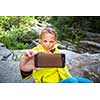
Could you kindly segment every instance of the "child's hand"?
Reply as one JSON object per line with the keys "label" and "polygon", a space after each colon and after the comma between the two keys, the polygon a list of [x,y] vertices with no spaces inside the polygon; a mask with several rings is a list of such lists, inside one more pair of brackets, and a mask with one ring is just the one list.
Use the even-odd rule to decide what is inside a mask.
{"label": "child's hand", "polygon": [[20,62],[20,69],[23,71],[30,71],[36,69],[34,65],[34,54],[35,56],[38,52],[39,51],[28,50],[28,51],[24,53]]}

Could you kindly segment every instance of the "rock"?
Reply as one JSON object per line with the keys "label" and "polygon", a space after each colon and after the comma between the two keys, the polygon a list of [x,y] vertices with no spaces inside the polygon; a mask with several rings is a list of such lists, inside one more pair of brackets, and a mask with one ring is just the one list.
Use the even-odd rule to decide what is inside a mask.
{"label": "rock", "polygon": [[39,39],[36,39],[32,41],[31,45],[33,45],[37,46],[39,43]]}
{"label": "rock", "polygon": [[23,52],[25,52],[25,50],[18,50],[12,51],[14,50],[8,50],[5,46],[4,44],[0,43],[0,83],[31,83],[35,81],[32,79],[32,78],[26,81],[22,80],[19,69],[19,64],[20,58]]}
{"label": "rock", "polygon": [[100,43],[99,43],[92,41],[80,41],[80,45],[77,50],[82,53],[88,52],[92,54],[95,53],[100,53]]}
{"label": "rock", "polygon": [[66,41],[62,40],[64,41],[61,41],[61,44],[67,47],[66,48],[66,49],[72,51],[76,51],[76,45],[75,45],[70,42]]}
{"label": "rock", "polygon": [[100,53],[100,34],[98,33],[86,32],[85,35],[85,37],[81,39],[80,43],[77,48],[77,52],[82,53],[87,53],[87,52],[92,54],[96,53]]}
{"label": "rock", "polygon": [[[65,54],[66,56],[66,64],[68,67],[72,75],[77,75],[82,77],[86,77],[93,80],[95,82],[100,82],[100,53],[95,54],[91,54],[87,53],[81,54],[73,52],[72,52],[65,50],[61,50],[60,52]],[[85,73],[88,73],[89,74],[87,77]]]}
{"label": "rock", "polygon": [[6,46],[2,43],[0,43],[0,48],[5,47],[6,49]]}
{"label": "rock", "polygon": [[7,49],[5,45],[2,43],[0,43],[0,60],[6,60],[13,52],[12,51]]}
{"label": "rock", "polygon": [[85,37],[84,40],[87,41],[93,41],[99,43],[100,43],[100,34],[98,33],[87,32]]}
{"label": "rock", "polygon": [[59,43],[56,44],[56,45],[58,49],[66,49],[66,46]]}
{"label": "rock", "polygon": [[[86,77],[94,81],[95,82],[100,82],[100,53],[93,54],[85,53],[82,54],[73,52],[74,51],[64,50],[60,50],[60,53],[64,53],[66,57],[66,65],[67,65],[69,70],[72,75],[78,75],[76,76]],[[0,66],[0,82],[7,83],[22,83],[27,82],[31,83],[34,82],[34,79],[30,78],[32,79],[25,81],[21,79],[21,77],[19,69],[19,64],[21,57],[21,55],[27,50],[13,50],[11,51],[6,48],[5,47],[5,46],[0,48],[1,52],[0,53],[2,58],[1,57]],[[10,56],[6,56],[6,60],[2,59],[3,58],[4,58],[5,54],[8,55],[10,54]],[[11,54],[9,53],[14,52]]]}
{"label": "rock", "polygon": [[11,61],[0,61],[0,83],[31,83],[35,81],[32,79],[32,78],[28,80],[22,80],[19,69],[19,62]]}
{"label": "rock", "polygon": [[91,41],[80,41],[80,43],[85,43],[85,44],[94,46],[98,48],[100,48],[100,43],[98,43]]}

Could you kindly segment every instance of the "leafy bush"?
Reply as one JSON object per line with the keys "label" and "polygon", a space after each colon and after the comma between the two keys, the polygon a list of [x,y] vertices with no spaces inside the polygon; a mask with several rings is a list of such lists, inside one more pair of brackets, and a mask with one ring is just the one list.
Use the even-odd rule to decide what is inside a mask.
{"label": "leafy bush", "polygon": [[26,48],[27,47],[23,44],[25,43],[18,43],[16,47],[17,47],[17,49],[21,50]]}
{"label": "leafy bush", "polygon": [[56,28],[57,31],[59,35],[58,36],[60,37],[58,37],[60,40],[65,39],[63,40],[68,40],[73,42],[77,42],[78,41],[85,36],[85,32],[88,31],[93,32],[97,33],[96,32],[100,33],[100,28],[99,30],[100,26],[100,16],[54,16],[52,17],[47,21],[52,24],[53,24],[54,28]]}
{"label": "leafy bush", "polygon": [[17,41],[23,42],[25,45],[25,43],[29,43],[29,45],[32,41],[32,40],[37,38],[38,36],[36,32],[32,31],[28,31],[22,34],[23,35],[18,36]]}
{"label": "leafy bush", "polygon": [[3,36],[0,37],[0,42],[4,43],[8,49],[10,47],[12,43],[9,37]]}
{"label": "leafy bush", "polygon": [[7,47],[7,48],[12,49],[22,49],[26,48],[25,44],[31,42],[32,40],[32,39],[36,38],[37,35],[36,34],[31,28],[32,26],[32,22],[34,19],[34,17],[32,16],[0,16],[0,42],[4,43]]}

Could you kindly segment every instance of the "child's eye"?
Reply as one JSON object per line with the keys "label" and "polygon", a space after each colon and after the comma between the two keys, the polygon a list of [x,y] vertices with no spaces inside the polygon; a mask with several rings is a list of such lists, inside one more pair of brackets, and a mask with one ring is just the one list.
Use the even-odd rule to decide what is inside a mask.
{"label": "child's eye", "polygon": [[47,42],[47,40],[45,40],[42,42]]}
{"label": "child's eye", "polygon": [[50,43],[54,43],[54,41],[50,41]]}

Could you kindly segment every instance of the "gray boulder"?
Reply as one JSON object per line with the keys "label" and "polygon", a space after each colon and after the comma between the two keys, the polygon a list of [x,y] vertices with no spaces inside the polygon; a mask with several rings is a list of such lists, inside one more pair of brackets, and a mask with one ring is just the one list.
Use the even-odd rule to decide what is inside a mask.
{"label": "gray boulder", "polygon": [[28,80],[22,80],[22,79],[19,68],[19,62],[13,61],[0,61],[0,83],[31,83],[35,81],[32,79],[32,78]]}
{"label": "gray boulder", "polygon": [[26,82],[31,83],[35,81],[32,79],[32,78],[26,81],[22,80],[19,69],[19,63],[21,55],[25,50],[24,51],[18,50],[19,51],[15,50],[15,51],[7,49],[5,45],[2,43],[0,43],[0,83],[28,83]]}
{"label": "gray boulder", "polygon": [[70,71],[73,76],[76,75],[83,77],[89,78],[90,79],[94,81],[95,82],[100,82],[100,53],[93,54],[85,53],[81,54],[70,51],[65,50],[61,50],[60,52],[65,54],[66,56],[66,64],[68,67]]}
{"label": "gray boulder", "polygon": [[5,60],[14,52],[12,51],[7,49],[5,45],[2,43],[0,43],[0,60]]}

